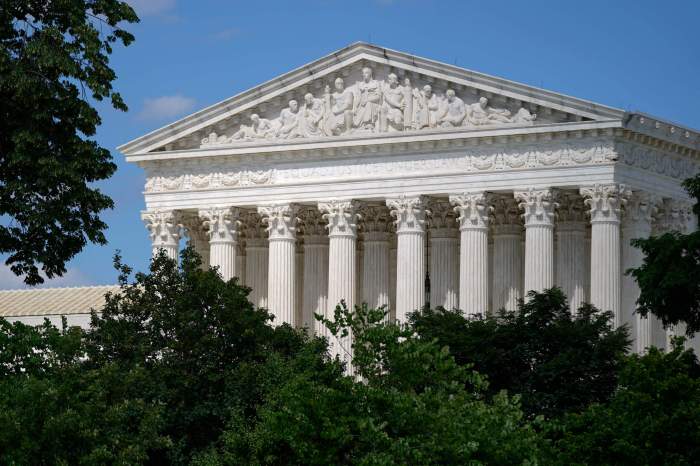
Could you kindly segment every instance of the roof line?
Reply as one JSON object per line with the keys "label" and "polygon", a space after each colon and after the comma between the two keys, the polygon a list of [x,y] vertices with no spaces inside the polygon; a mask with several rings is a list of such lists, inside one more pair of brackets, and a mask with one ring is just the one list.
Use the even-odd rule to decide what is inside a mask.
{"label": "roof line", "polygon": [[622,110],[566,95],[444,63],[389,49],[362,42],[356,42],[274,78],[207,107],[117,147],[118,150],[127,155],[133,154],[144,147],[157,142],[157,136],[173,136],[187,130],[189,121],[196,124],[209,115],[214,119],[220,113],[231,110],[232,106],[240,101],[259,97],[264,93],[280,89],[296,80],[305,78],[306,73],[314,74],[331,64],[340,63],[356,56],[365,54],[368,59],[405,62],[406,66],[425,66],[463,75],[462,79],[470,81],[476,87],[490,87],[494,89],[512,93],[535,100],[544,100],[554,104],[572,107],[580,107],[582,111],[601,112],[601,116],[619,118],[624,114]]}

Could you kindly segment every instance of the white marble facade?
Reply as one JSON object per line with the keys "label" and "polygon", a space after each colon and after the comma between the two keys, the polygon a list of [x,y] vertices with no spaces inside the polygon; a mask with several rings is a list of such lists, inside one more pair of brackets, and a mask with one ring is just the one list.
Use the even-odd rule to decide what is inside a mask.
{"label": "white marble facade", "polygon": [[[656,232],[695,229],[690,202],[679,183],[699,170],[700,138],[696,132],[643,114],[634,114],[366,44],[353,45],[122,146],[120,151],[147,171],[144,218],[155,250],[163,248],[174,258],[186,237],[209,265],[218,266],[225,279],[236,276],[252,289],[251,300],[271,310],[277,321],[325,332],[314,320],[313,313],[328,314],[342,298],[349,304],[387,305],[393,318],[404,322],[408,313],[427,305],[459,308],[470,314],[514,308],[526,292],[560,285],[575,309],[585,300],[614,313],[616,324],[629,324],[637,351],[666,339],[658,323],[637,317],[633,311],[638,289],[623,272],[643,259],[629,240]],[[335,343],[338,353],[350,356],[348,340]]]}

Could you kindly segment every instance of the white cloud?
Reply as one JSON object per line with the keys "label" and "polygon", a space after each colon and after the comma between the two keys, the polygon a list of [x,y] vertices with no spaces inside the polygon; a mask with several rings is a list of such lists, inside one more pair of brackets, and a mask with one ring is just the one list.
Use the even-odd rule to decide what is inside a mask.
{"label": "white cloud", "polygon": [[42,274],[45,281],[43,284],[32,287],[25,284],[22,278],[17,276],[3,262],[0,266],[0,290],[19,289],[49,288],[56,287],[84,286],[90,284],[90,278],[78,269],[74,268],[68,268],[66,273],[61,277],[56,277],[52,279],[48,279]]}
{"label": "white cloud", "polygon": [[142,110],[137,115],[137,119],[141,121],[157,121],[176,118],[193,109],[195,104],[195,99],[179,95],[174,95],[170,96],[164,96],[153,98],[145,99]]}
{"label": "white cloud", "polygon": [[139,16],[159,16],[164,15],[171,11],[175,6],[176,0],[127,0],[129,4],[133,7]]}

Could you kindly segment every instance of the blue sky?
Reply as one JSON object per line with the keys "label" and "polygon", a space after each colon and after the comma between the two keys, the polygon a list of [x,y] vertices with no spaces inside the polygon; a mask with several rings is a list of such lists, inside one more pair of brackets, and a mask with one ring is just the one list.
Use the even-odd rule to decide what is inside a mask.
{"label": "blue sky", "polygon": [[[70,263],[66,277],[46,282],[48,287],[114,283],[117,278],[110,261],[115,249],[122,250],[125,261],[141,271],[147,266],[150,248],[146,230],[138,217],[143,205],[144,176],[140,168],[125,163],[114,147],[195,111],[359,40],[628,110],[642,111],[694,128],[700,128],[700,26],[700,2],[691,0],[567,1],[457,1],[365,0],[344,1],[130,0],[142,17],[141,24],[130,27],[137,39],[129,48],[117,48],[111,62],[119,77],[115,85],[131,109],[123,114],[100,104],[103,120],[96,139],[111,151],[119,168],[114,177],[99,186],[115,200],[115,209],[106,213],[108,246],[89,246]],[[17,288],[23,285],[5,268],[0,266],[0,288]]]}

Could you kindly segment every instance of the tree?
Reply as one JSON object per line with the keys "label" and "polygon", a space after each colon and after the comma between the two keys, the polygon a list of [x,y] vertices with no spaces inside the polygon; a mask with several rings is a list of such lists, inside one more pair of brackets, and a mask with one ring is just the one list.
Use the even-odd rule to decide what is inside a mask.
{"label": "tree", "polygon": [[502,310],[493,315],[464,317],[460,311],[426,310],[412,314],[409,319],[419,335],[427,340],[433,340],[447,348],[461,366],[472,365],[477,372],[486,376],[489,382],[489,393],[493,395],[502,390],[521,396],[523,410],[529,416],[557,417],[567,412],[584,410],[591,402],[602,402],[610,397],[617,384],[617,375],[630,342],[625,328],[611,329],[611,313],[603,313],[589,305],[583,305],[574,316],[570,311],[566,298],[557,287],[540,293],[530,292],[526,301],[519,304],[517,311],[511,312]]}
{"label": "tree", "polygon": [[[645,257],[641,266],[630,271],[640,287],[640,295],[637,302],[637,312],[644,317],[650,313],[658,317],[666,327],[686,322],[686,334],[691,335],[700,331],[700,230],[687,234],[682,234],[677,232],[667,233],[661,236],[635,240],[633,244],[644,252]],[[697,200],[692,210],[696,216],[700,215],[700,174],[685,180],[683,184],[689,194]]]}
{"label": "tree", "polygon": [[554,464],[579,465],[596,464],[637,465],[689,465],[700,464],[700,367],[692,351],[683,351],[681,341],[677,341],[673,350],[665,355],[662,350],[651,348],[647,355],[631,355],[621,371],[619,386],[611,400],[605,404],[594,404],[580,414],[569,414],[559,421],[549,425],[547,434],[551,439],[558,454]]}
{"label": "tree", "polygon": [[327,359],[324,340],[310,338],[286,325],[270,326],[271,314],[256,308],[246,299],[250,290],[239,285],[235,279],[225,283],[215,270],[202,271],[198,257],[188,250],[183,253],[180,267],[162,254],[153,260],[149,273],[138,273],[130,282],[130,269],[116,260],[120,273],[120,293],[108,295],[100,316],[93,315],[91,328],[85,331],[74,328],[61,331],[47,323],[37,328],[0,321],[0,436],[0,464],[188,464],[192,458],[215,443],[232,417],[253,418],[272,391],[295,375],[307,373],[316,381],[343,377],[341,365]]}
{"label": "tree", "polygon": [[129,45],[134,37],[119,26],[139,19],[127,3],[119,0],[83,0],[61,1],[31,0],[4,0],[0,9],[0,213],[3,219],[0,229],[0,253],[9,254],[6,262],[14,273],[23,276],[27,284],[43,283],[39,267],[48,278],[64,274],[66,262],[83,249],[87,242],[102,244],[106,242],[103,230],[107,227],[98,214],[113,206],[112,200],[91,184],[111,176],[116,168],[108,151],[89,138],[94,135],[101,119],[89,100],[110,99],[113,108],[126,111],[127,107],[112,85],[116,75],[108,64],[114,43]]}
{"label": "tree", "polygon": [[261,408],[252,425],[234,421],[225,430],[217,447],[197,458],[194,464],[207,465],[230,464],[353,464],[376,465],[405,464],[536,464],[542,443],[533,428],[524,419],[516,399],[500,393],[488,401],[482,396],[487,384],[479,374],[457,364],[449,353],[431,341],[420,338],[409,328],[385,322],[385,310],[356,307],[352,312],[343,304],[336,309],[334,319],[325,321],[334,337],[350,332],[354,337],[353,369],[363,382],[356,382],[351,377],[321,381],[300,373],[287,380]]}

